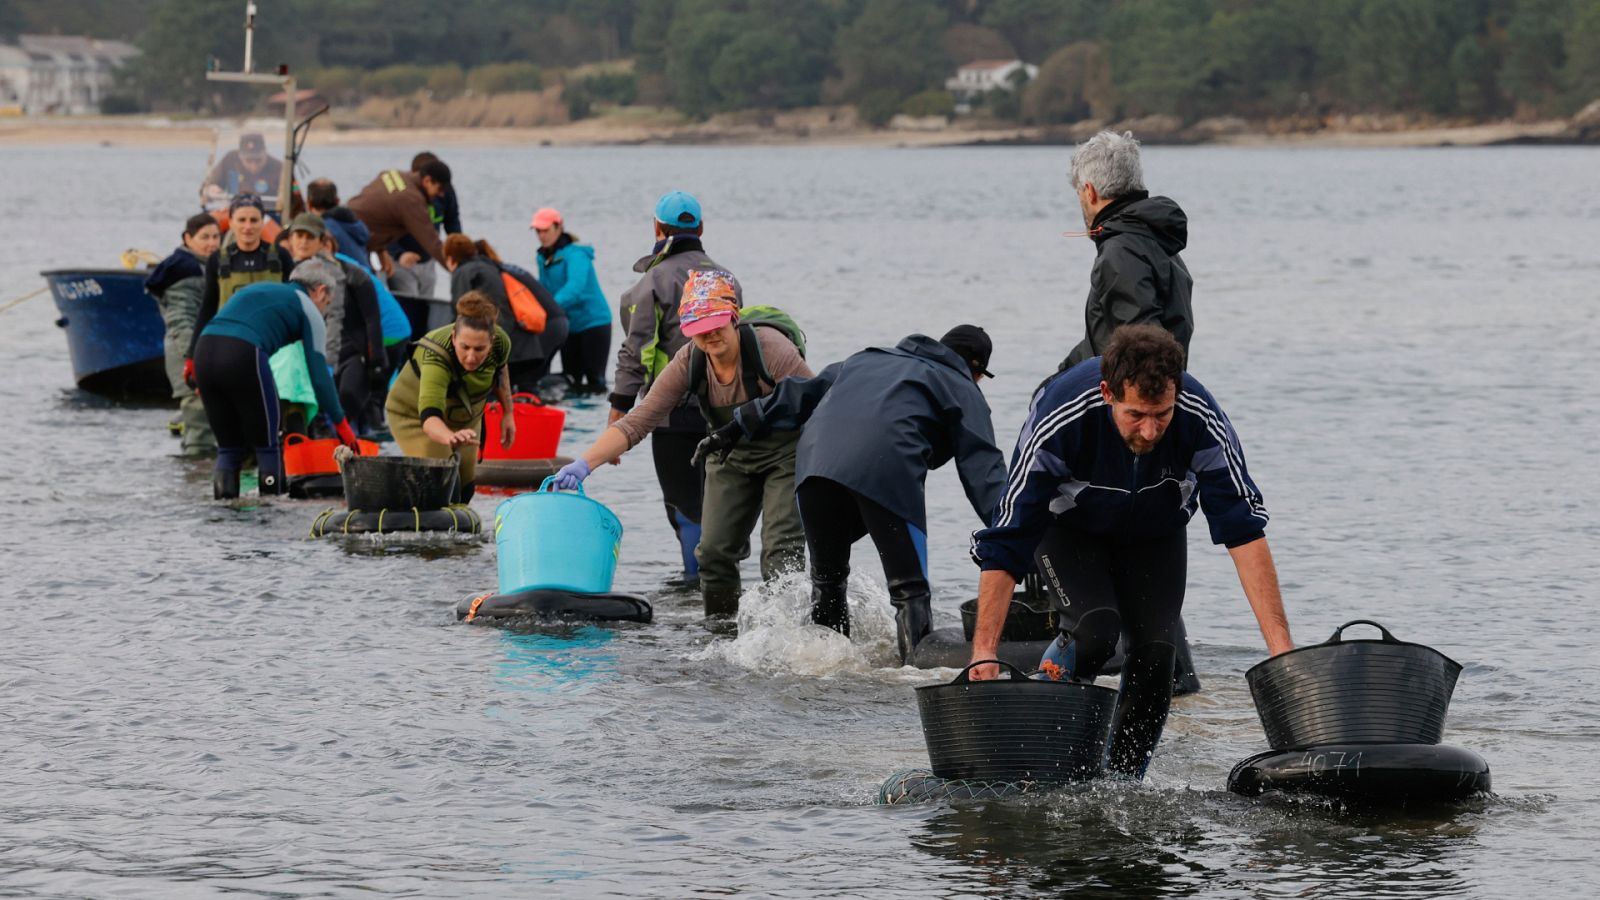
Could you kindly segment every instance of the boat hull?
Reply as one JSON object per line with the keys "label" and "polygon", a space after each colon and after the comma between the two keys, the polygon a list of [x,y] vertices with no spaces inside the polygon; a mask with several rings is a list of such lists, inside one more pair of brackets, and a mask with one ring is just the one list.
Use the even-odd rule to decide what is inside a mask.
{"label": "boat hull", "polygon": [[143,289],[145,273],[132,270],[65,269],[42,272],[61,315],[56,322],[66,335],[75,381],[81,389],[116,398],[169,399],[172,391],[164,370],[164,323],[155,299]]}

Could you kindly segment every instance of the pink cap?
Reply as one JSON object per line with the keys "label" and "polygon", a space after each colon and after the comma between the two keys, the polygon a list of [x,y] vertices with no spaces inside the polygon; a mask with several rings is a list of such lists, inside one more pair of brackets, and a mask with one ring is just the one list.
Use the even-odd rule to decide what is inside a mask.
{"label": "pink cap", "polygon": [[536,210],[529,228],[541,230],[546,229],[562,221],[561,214],[554,208],[547,207]]}
{"label": "pink cap", "polygon": [[737,321],[740,298],[737,282],[731,273],[721,270],[691,270],[686,281],[679,307],[680,331],[686,338],[715,330],[732,321]]}

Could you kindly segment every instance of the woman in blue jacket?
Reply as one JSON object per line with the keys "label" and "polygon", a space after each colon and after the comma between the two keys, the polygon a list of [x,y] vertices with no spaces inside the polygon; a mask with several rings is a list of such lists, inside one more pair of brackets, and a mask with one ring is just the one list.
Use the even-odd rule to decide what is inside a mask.
{"label": "woman in blue jacket", "polygon": [[593,247],[575,242],[576,238],[565,231],[561,213],[548,207],[536,211],[531,224],[541,245],[536,255],[540,282],[551,291],[557,303],[567,311],[570,331],[560,354],[564,374],[574,389],[583,392],[605,393],[606,388],[605,374],[610,360],[611,312],[595,275]]}

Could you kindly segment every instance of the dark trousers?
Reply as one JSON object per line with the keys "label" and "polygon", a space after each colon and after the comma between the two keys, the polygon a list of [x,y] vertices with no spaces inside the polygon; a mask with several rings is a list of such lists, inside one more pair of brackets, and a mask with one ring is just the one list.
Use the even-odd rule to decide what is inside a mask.
{"label": "dark trousers", "polygon": [[1036,552],[1036,567],[1066,632],[1076,643],[1076,675],[1093,677],[1115,653],[1120,635],[1125,631],[1129,653],[1144,645],[1160,641],[1177,647],[1185,644],[1181,615],[1186,585],[1187,541],[1183,528],[1157,538],[1113,538],[1093,534],[1056,523],[1048,529]]}
{"label": "dark trousers", "polygon": [[363,434],[371,430],[372,423],[368,421],[367,416],[371,388],[366,361],[358,356],[352,355],[340,360],[335,372],[335,381],[341,404],[354,430]]}
{"label": "dark trousers", "polygon": [[612,328],[608,321],[603,325],[569,334],[560,352],[563,373],[574,388],[598,392],[606,390],[606,374],[610,358]]}
{"label": "dark trousers", "polygon": [[795,490],[810,557],[810,570],[814,583],[842,582],[849,574],[851,547],[860,538],[870,535],[875,546],[887,581],[891,585],[925,579],[925,540],[915,526],[880,505],[833,481],[812,476]]}
{"label": "dark trousers", "polygon": [[255,450],[263,475],[278,474],[279,462],[278,452],[280,404],[267,353],[250,343],[237,338],[203,334],[194,350],[195,371],[199,392],[218,444],[217,471],[239,472],[248,451]]}

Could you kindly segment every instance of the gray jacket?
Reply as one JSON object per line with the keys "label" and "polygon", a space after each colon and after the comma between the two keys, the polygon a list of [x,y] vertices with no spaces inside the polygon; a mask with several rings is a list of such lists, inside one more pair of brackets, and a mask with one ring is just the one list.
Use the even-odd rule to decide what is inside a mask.
{"label": "gray jacket", "polygon": [[[644,275],[620,300],[620,320],[624,335],[618,351],[610,401],[613,408],[623,412],[630,410],[639,396],[688,340],[679,329],[678,307],[684,286],[691,271],[724,268],[706,256],[698,236],[678,235],[670,239],[658,254],[640,259],[633,268]],[[742,307],[742,288],[739,293]]]}
{"label": "gray jacket", "polygon": [[1100,212],[1091,231],[1098,248],[1086,308],[1086,336],[1069,354],[1057,370],[1063,371],[1085,360],[1102,354],[1116,328],[1125,324],[1158,324],[1173,334],[1187,351],[1193,331],[1191,297],[1193,280],[1179,254],[1187,242],[1187,215],[1170,197],[1149,197],[1142,191],[1116,200]]}
{"label": "gray jacket", "polygon": [[735,417],[749,437],[761,437],[770,430],[803,430],[797,450],[796,485],[814,477],[832,480],[875,502],[926,532],[924,485],[927,472],[955,459],[965,494],[984,526],[989,525],[1007,479],[1003,456],[995,445],[990,410],[964,359],[934,339],[915,333],[892,348],[868,348],[826,368],[812,379],[784,378],[769,396],[741,406]]}

